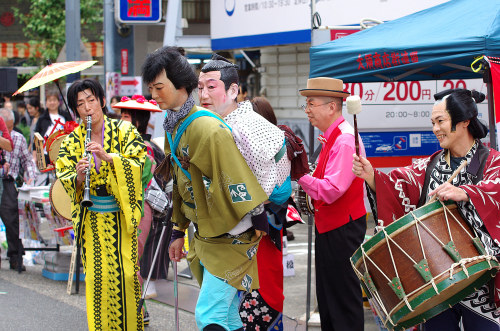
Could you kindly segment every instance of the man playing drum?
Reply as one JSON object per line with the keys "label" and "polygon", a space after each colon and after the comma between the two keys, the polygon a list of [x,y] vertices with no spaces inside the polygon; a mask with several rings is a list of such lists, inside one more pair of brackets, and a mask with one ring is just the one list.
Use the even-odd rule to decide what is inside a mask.
{"label": "man playing drum", "polygon": [[[487,148],[479,141],[487,135],[487,129],[478,119],[478,111],[476,103],[484,100],[485,96],[479,92],[460,89],[442,91],[434,96],[436,100],[431,117],[434,133],[443,149],[426,158],[415,160],[411,166],[393,170],[388,175],[374,169],[366,158],[354,155],[352,171],[357,176],[365,180],[369,188],[368,193],[372,207],[374,217],[386,225],[421,206],[434,195],[441,201],[452,200],[456,202],[463,218],[477,233],[488,254],[496,256],[500,253],[498,241],[500,234],[498,223],[500,212],[500,192],[499,188],[500,178],[500,153],[495,150]],[[491,281],[451,308],[424,323],[426,330],[459,330],[460,319],[465,330],[500,330],[500,314],[496,312],[492,290],[493,283]],[[465,159],[467,164],[450,184],[446,181]],[[431,176],[425,176],[428,168]]]}
{"label": "man playing drum", "polygon": [[[308,80],[306,89],[300,90],[300,94],[307,97],[306,104],[303,108],[311,124],[324,133],[319,138],[323,145],[315,172],[311,175],[304,175],[297,182],[313,200],[316,226],[315,245],[316,290],[322,330],[364,330],[364,317],[360,284],[350,263],[350,257],[363,241],[366,230],[366,213],[364,202],[363,182],[351,173],[351,156],[355,151],[354,129],[342,116],[342,99],[350,94],[343,91],[343,82],[337,79],[320,77]],[[364,156],[364,146],[360,143],[360,153]]]}

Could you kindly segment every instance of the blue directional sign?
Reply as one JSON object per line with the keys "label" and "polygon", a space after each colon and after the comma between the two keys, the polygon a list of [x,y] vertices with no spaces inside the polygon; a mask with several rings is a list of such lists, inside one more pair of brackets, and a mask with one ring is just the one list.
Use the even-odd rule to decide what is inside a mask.
{"label": "blue directional sign", "polygon": [[152,23],[156,23],[160,21],[162,17],[161,6],[161,0],[115,0],[116,18],[118,22],[123,23],[131,24]]}
{"label": "blue directional sign", "polygon": [[407,131],[403,132],[359,132],[365,148],[368,157],[404,156],[428,156],[440,149],[439,142],[432,131]]}

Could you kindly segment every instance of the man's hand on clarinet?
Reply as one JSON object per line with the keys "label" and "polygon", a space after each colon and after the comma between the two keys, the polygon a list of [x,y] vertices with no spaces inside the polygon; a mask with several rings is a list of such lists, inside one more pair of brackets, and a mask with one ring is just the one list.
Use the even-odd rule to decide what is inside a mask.
{"label": "man's hand on clarinet", "polygon": [[358,177],[366,181],[372,190],[375,191],[375,187],[374,170],[370,162],[364,157],[353,154],[353,163],[352,172]]}
{"label": "man's hand on clarinet", "polygon": [[83,158],[79,160],[80,161],[76,164],[76,168],[77,182],[81,183],[82,182],[85,180],[85,176],[86,170],[89,166],[89,162],[87,157],[83,157]]}
{"label": "man's hand on clarinet", "polygon": [[90,142],[89,142],[86,148],[86,151],[91,153],[95,153],[96,157],[109,163],[112,163],[113,161],[112,157],[107,153],[105,151],[102,146],[99,143],[92,141]]}
{"label": "man's hand on clarinet", "polygon": [[169,249],[169,256],[172,261],[176,262],[180,262],[182,258],[186,256],[187,254],[183,252],[184,240],[184,238],[178,238],[171,243]]}

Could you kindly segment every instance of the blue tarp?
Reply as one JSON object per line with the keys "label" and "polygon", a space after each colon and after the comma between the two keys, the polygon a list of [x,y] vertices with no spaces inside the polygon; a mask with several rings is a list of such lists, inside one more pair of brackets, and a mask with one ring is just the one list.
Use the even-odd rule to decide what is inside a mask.
{"label": "blue tarp", "polygon": [[332,77],[342,79],[346,82],[367,82],[409,80],[427,80],[481,78],[481,74],[471,72],[470,65],[478,55],[500,56],[500,0],[453,0],[442,4],[368,29],[315,47],[310,48],[310,77]]}

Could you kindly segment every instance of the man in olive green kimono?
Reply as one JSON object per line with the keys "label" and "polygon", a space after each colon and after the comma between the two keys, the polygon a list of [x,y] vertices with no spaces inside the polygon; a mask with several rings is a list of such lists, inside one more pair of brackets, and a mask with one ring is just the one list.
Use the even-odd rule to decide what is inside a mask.
{"label": "man in olive green kimono", "polygon": [[148,55],[143,66],[142,76],[152,96],[167,113],[164,123],[167,139],[165,150],[167,155],[171,153],[171,174],[173,178],[173,215],[172,220],[175,224],[169,250],[170,258],[177,263],[183,256],[184,231],[192,221],[196,230],[187,258],[190,262],[190,267],[200,284],[201,288],[195,312],[196,322],[200,330],[244,330],[238,311],[238,291],[250,291],[259,287],[256,260],[255,256],[260,238],[246,215],[259,215],[263,210],[263,202],[267,200],[267,196],[236,147],[230,129],[217,114],[195,105],[191,93],[198,85],[198,79],[181,50],[175,47],[164,47]]}

